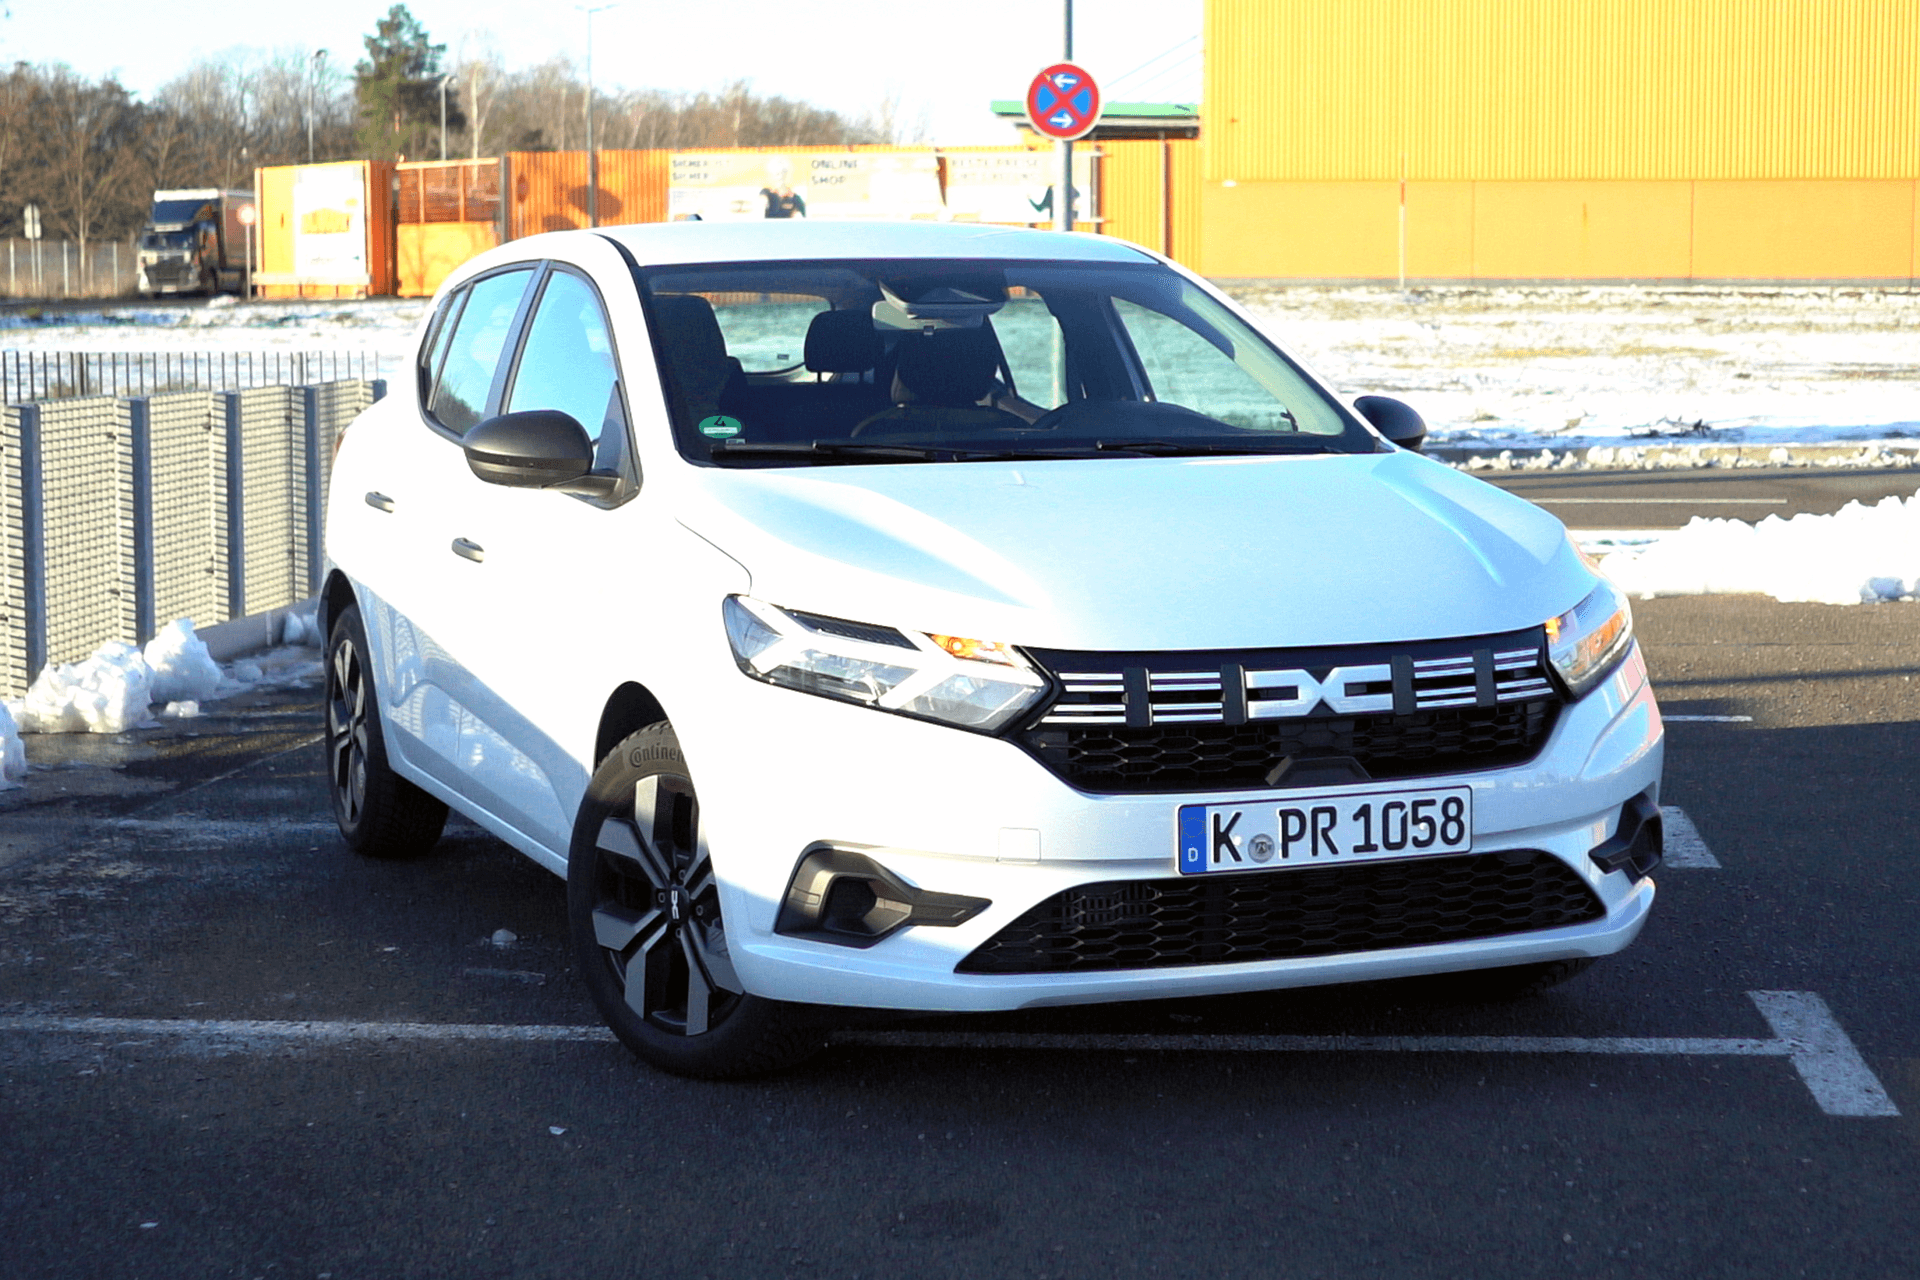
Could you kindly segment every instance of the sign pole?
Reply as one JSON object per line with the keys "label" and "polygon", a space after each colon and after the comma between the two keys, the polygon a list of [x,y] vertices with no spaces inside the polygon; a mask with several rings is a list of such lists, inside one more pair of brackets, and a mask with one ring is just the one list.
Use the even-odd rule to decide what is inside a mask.
{"label": "sign pole", "polygon": [[[1056,142],[1056,171],[1054,213],[1056,231],[1069,231],[1073,230],[1072,165],[1073,141],[1063,137]],[[1071,63],[1073,59],[1073,0],[1063,0],[1064,22],[1062,62]]]}

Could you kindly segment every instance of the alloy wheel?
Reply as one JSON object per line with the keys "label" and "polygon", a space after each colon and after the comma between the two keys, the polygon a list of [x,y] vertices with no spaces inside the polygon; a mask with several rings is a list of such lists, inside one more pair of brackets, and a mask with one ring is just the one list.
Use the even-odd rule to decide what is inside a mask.
{"label": "alloy wheel", "polygon": [[327,741],[330,781],[343,825],[349,828],[358,823],[366,805],[368,762],[368,695],[365,670],[357,647],[349,636],[341,636],[336,642],[327,672]]}
{"label": "alloy wheel", "polygon": [[592,923],[596,941],[624,992],[627,1005],[655,1028],[676,1036],[701,1036],[724,1020],[739,1002],[742,989],[730,959],[713,868],[699,841],[697,801],[688,779],[664,773],[636,780],[630,810],[609,815],[602,821],[596,841],[598,861]]}

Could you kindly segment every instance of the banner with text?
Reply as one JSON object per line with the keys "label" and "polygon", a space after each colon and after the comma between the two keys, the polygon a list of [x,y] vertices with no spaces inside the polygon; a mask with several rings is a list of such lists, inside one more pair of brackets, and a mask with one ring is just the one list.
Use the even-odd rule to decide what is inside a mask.
{"label": "banner with text", "polygon": [[937,159],[932,153],[729,153],[672,155],[668,209],[669,219],[718,221],[793,218],[938,220],[944,216]]}

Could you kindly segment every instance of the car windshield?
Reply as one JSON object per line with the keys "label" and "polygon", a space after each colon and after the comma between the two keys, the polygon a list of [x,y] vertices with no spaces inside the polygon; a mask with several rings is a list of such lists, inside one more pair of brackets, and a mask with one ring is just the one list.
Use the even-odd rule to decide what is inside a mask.
{"label": "car windshield", "polygon": [[145,235],[142,240],[142,247],[148,249],[184,249],[193,247],[194,236],[191,231],[178,231],[174,232],[156,232]]}
{"label": "car windshield", "polygon": [[1264,338],[1205,290],[1159,263],[879,260],[736,263],[642,269],[640,279],[680,450],[693,461],[756,466],[1065,457],[1373,451],[1377,440]]}

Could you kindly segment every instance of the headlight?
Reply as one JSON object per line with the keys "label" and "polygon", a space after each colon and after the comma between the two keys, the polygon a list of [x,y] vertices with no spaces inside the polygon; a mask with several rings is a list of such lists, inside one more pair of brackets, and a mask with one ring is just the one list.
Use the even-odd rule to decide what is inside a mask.
{"label": "headlight", "polygon": [[1600,682],[1626,654],[1632,642],[1632,620],[1627,598],[1603,578],[1600,585],[1572,610],[1546,623],[1550,661],[1576,700]]}
{"label": "headlight", "polygon": [[835,699],[984,732],[996,732],[1037,703],[1046,694],[1046,681],[1010,645],[962,637],[923,634],[785,609],[740,596],[730,596],[722,604],[726,630],[736,660],[745,674],[777,685]]}

